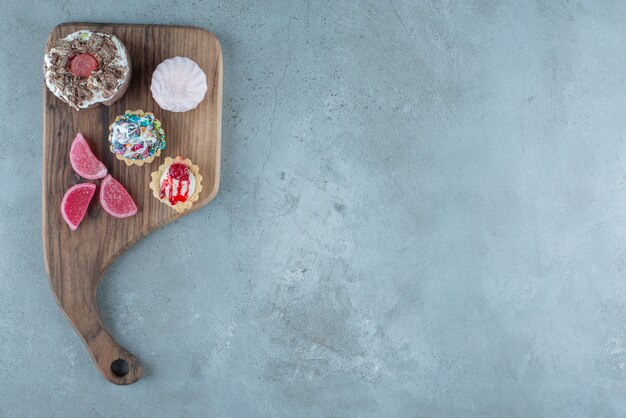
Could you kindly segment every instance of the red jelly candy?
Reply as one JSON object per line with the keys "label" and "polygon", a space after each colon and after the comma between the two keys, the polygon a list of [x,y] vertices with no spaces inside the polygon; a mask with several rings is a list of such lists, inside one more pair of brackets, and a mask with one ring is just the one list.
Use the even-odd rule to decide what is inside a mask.
{"label": "red jelly candy", "polygon": [[137,212],[137,207],[132,198],[124,187],[109,174],[103,180],[100,187],[99,199],[104,210],[111,215],[117,218],[124,218],[135,215]]}
{"label": "red jelly candy", "polygon": [[98,63],[95,57],[87,53],[78,55],[71,60],[70,65],[70,71],[75,75],[81,77],[88,77],[91,75],[92,71],[96,71],[98,68]]}
{"label": "red jelly candy", "polygon": [[96,185],[91,183],[82,183],[74,186],[67,190],[62,200],[61,207],[61,214],[71,230],[76,230],[86,214],[89,204],[96,190]]}

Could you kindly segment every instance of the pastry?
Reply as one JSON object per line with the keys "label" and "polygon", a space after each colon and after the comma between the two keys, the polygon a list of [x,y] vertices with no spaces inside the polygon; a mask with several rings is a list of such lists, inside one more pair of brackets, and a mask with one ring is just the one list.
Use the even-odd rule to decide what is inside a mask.
{"label": "pastry", "polygon": [[129,166],[134,164],[139,166],[153,161],[155,157],[160,155],[161,151],[166,146],[165,135],[160,122],[152,113],[141,110],[131,111],[127,110],[124,115],[117,116],[115,120],[109,127],[109,135],[110,149],[118,159],[122,160]]}
{"label": "pastry", "polygon": [[72,33],[65,37],[56,41],[45,55],[44,60],[44,76],[47,87],[56,96],[77,110],[94,107],[101,104],[110,105],[122,97],[128,87],[131,75],[131,67],[130,58],[126,49],[120,39],[110,33],[81,30]]}
{"label": "pastry", "polygon": [[190,209],[195,201],[197,201],[202,190],[202,177],[199,172],[199,168],[190,161],[179,156],[174,159],[167,157],[164,164],[161,165],[158,170],[152,173],[150,187],[155,198],[172,207],[179,212]]}
{"label": "pastry", "polygon": [[173,58],[167,59],[158,65],[152,75],[151,90],[153,97],[162,109],[174,112],[184,112],[195,108],[203,99],[207,90],[206,76],[198,64],[189,58],[177,56]]}

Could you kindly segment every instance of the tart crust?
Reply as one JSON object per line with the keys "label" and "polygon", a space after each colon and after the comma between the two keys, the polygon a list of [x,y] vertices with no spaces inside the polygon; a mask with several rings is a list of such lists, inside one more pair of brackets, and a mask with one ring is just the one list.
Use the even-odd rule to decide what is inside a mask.
{"label": "tart crust", "polygon": [[116,158],[119,160],[124,161],[124,163],[128,166],[136,165],[137,166],[142,166],[147,163],[151,163],[156,158],[154,157],[159,157],[161,153],[161,150],[158,150],[154,155],[146,159],[142,160],[137,160],[125,158],[119,154],[115,154]]}

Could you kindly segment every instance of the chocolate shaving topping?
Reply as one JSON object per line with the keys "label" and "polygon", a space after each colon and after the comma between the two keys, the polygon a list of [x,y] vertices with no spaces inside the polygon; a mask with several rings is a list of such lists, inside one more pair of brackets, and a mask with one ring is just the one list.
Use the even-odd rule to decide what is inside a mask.
{"label": "chocolate shaving topping", "polygon": [[[122,66],[115,61],[119,54],[125,53],[118,50],[110,34],[94,32],[88,40],[77,39],[70,41],[61,38],[55,42],[49,52],[50,64],[46,66],[45,71],[48,82],[57,88],[72,107],[79,109],[84,102],[91,101],[96,93],[100,93],[104,100],[113,96],[124,80],[124,76],[128,73],[128,67]],[[92,55],[98,62],[99,68],[86,78],[74,75],[69,69],[69,64],[74,56],[86,53]]]}

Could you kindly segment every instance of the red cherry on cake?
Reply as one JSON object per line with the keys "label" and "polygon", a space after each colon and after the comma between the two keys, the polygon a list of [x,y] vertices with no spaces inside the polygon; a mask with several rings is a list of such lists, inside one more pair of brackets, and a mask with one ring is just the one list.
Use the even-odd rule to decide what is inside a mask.
{"label": "red cherry on cake", "polygon": [[81,77],[89,77],[93,71],[98,70],[98,62],[95,57],[89,54],[84,53],[76,56],[71,60],[70,65],[70,71],[75,75]]}

